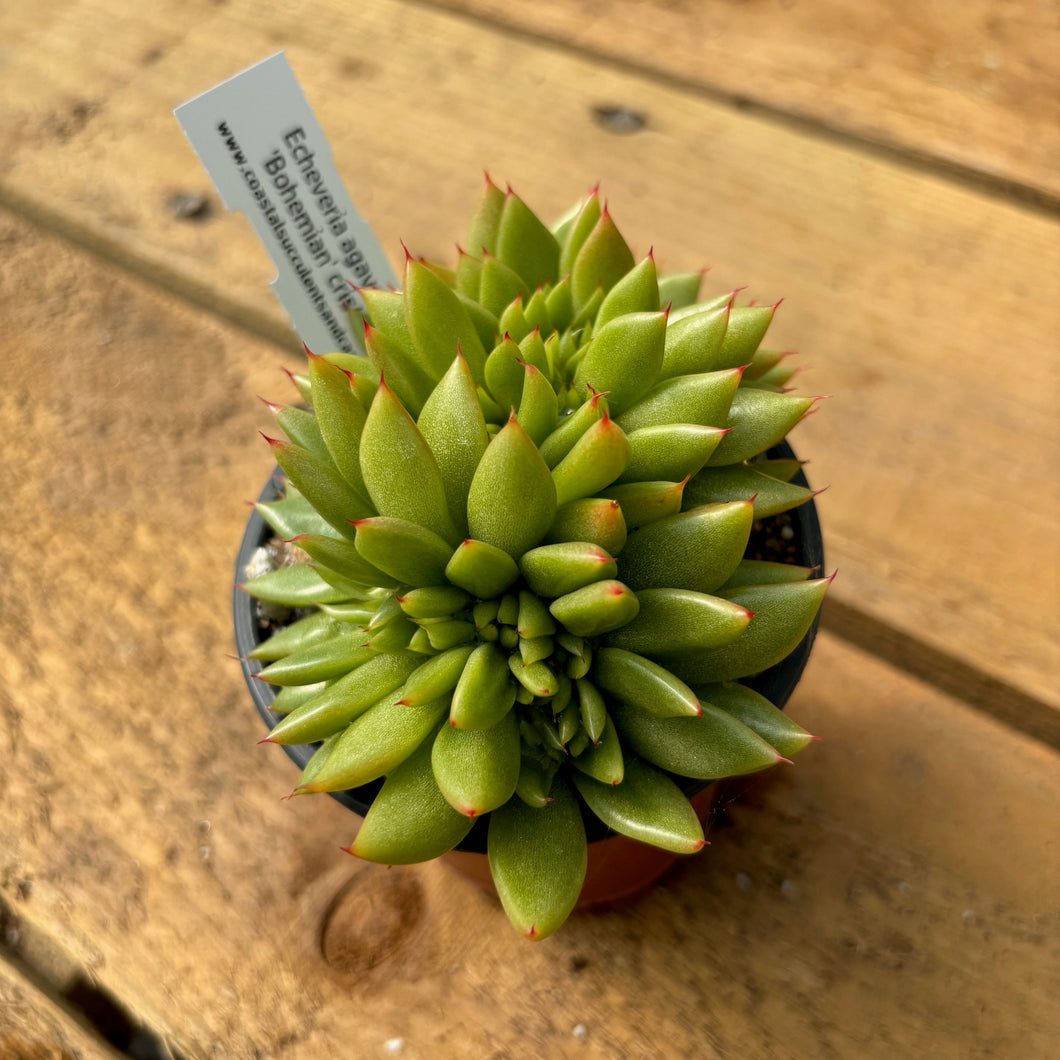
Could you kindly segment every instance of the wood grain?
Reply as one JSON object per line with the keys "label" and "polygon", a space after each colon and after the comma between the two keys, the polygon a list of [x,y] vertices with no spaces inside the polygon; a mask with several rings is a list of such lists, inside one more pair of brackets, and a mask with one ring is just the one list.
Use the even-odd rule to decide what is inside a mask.
{"label": "wood grain", "polygon": [[119,1060],[118,1054],[96,1040],[49,999],[38,992],[12,967],[0,960],[0,1055],[7,1060]]}
{"label": "wood grain", "polygon": [[[128,14],[116,0],[53,5],[52,20],[0,70],[0,86],[11,103],[0,122],[0,195],[30,217],[261,333],[276,334],[284,319],[266,286],[272,270],[244,219],[219,214],[193,220],[175,216],[168,205],[174,193],[208,194],[208,180],[170,115],[171,107],[283,45],[329,133],[355,199],[389,248],[403,235],[418,252],[447,257],[477,194],[477,167],[488,164],[547,216],[557,212],[600,176],[616,217],[640,252],[652,242],[663,265],[675,270],[713,263],[712,292],[748,282],[763,300],[787,296],[769,341],[801,349],[812,368],[802,387],[838,396],[794,435],[815,485],[833,487],[820,501],[832,562],[841,568],[834,597],[870,622],[862,643],[888,644],[888,630],[924,644],[969,687],[981,673],[1010,700],[998,714],[1027,719],[1026,701],[1059,706],[1056,607],[1059,559],[1048,545],[1060,515],[1060,490],[1049,475],[1058,447],[1054,336],[1060,326],[1060,225],[1048,218],[842,145],[826,143],[642,76],[542,44],[507,38],[448,14],[384,0],[356,12],[356,37],[373,45],[352,51],[353,14],[333,0],[313,20],[286,6],[237,2],[178,21],[182,35],[146,64],[140,50],[163,32],[153,22],[109,34]],[[47,118],[69,105],[71,70],[84,61],[77,41],[90,30],[105,50],[92,61],[109,69],[98,107],[69,136],[50,133]],[[641,135],[615,137],[594,122],[593,107],[602,99],[634,100],[652,119]]]}
{"label": "wood grain", "polygon": [[[1038,0],[1018,0],[999,5],[988,0],[870,1],[853,5],[836,0],[746,0],[704,4],[679,0],[545,0],[529,5],[496,0],[419,0],[427,5],[464,13],[515,33],[616,61],[744,106],[795,119],[806,126],[894,148],[912,158],[966,170],[1055,207],[1060,193],[1060,20],[1054,7]],[[601,105],[639,111],[639,99],[634,95],[600,99]]]}
{"label": "wood grain", "polygon": [[0,737],[6,756],[0,775],[0,893],[34,929],[62,942],[71,959],[189,1058],[383,1056],[396,1038],[407,1058],[739,1056],[977,1057],[1047,1055],[1060,1026],[1050,1000],[1058,961],[1055,898],[1060,872],[1053,828],[1060,805],[1056,754],[825,635],[791,712],[825,740],[745,794],[711,830],[713,845],[642,900],[576,918],[552,941],[532,946],[512,932],[495,902],[437,864],[391,871],[352,861],[337,848],[350,841],[354,820],[326,797],[280,801],[295,773],[278,748],[254,746],[260,730],[229,652],[231,561],[245,516],[236,498],[255,492],[271,461],[253,437],[265,414],[251,398],[276,372],[272,350],[6,216],[1,219],[1,353],[15,383],[0,392],[0,426],[7,440],[8,525],[19,528],[0,564]]}

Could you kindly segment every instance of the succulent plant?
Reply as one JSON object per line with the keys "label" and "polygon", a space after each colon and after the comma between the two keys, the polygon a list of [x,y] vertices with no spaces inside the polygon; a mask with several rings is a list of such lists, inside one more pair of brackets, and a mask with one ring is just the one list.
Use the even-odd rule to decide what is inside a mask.
{"label": "succulent plant", "polygon": [[698,302],[701,273],[658,277],[652,253],[637,262],[596,190],[550,230],[511,189],[504,193],[489,180],[453,270],[406,254],[403,290],[363,290],[365,356],[309,353],[307,372],[294,379],[311,410],[271,406],[288,440],[268,439],[287,480],[284,498],[258,507],[275,533],[301,550],[303,561],[256,577],[244,586],[258,600],[311,610],[264,641],[252,655],[266,665],[259,678],[279,687],[271,743],[319,744],[295,792],[338,791],[386,777],[349,852],[386,865],[431,860],[459,844],[479,817],[488,814],[488,857],[497,890],[512,924],[532,939],[553,933],[577,903],[586,867],[585,811],[621,833],[675,852],[693,852],[705,843],[700,821],[674,777],[712,779],[761,771],[804,747],[811,736],[740,681],[790,655],[812,624],[829,582],[803,567],[743,558],[753,523],[808,501],[811,491],[789,482],[799,465],[762,457],[810,410],[814,400],[783,391],[791,372],[780,353],[758,349],[776,308],[739,304],[735,292]]}

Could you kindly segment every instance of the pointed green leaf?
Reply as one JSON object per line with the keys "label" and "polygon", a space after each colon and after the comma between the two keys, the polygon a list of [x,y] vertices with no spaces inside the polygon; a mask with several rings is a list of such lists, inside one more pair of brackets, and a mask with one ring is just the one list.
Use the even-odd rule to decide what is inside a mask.
{"label": "pointed green leaf", "polygon": [[691,479],[685,489],[683,504],[686,509],[719,502],[754,499],[754,519],[763,519],[794,508],[812,499],[814,493],[807,488],[779,480],[755,470],[756,465],[736,464],[718,468],[706,467]]}
{"label": "pointed green leaf", "polygon": [[773,748],[737,719],[707,703],[702,704],[702,717],[662,718],[656,717],[637,707],[619,701],[612,704],[611,713],[623,743],[641,757],[670,773],[700,779],[717,779],[756,772],[776,764],[779,757]]}
{"label": "pointed green leaf", "polygon": [[388,774],[403,762],[435,731],[449,708],[448,698],[444,697],[418,709],[412,709],[400,703],[401,693],[399,689],[357,718],[338,736],[325,764],[309,784],[300,785],[300,790],[315,792],[344,790],[362,785]]}
{"label": "pointed green leaf", "polygon": [[347,373],[324,359],[310,354],[308,372],[313,392],[313,405],[321,434],[334,463],[340,473],[358,493],[368,496],[360,466],[359,456],[360,442],[367,415],[366,410],[354,392]]}
{"label": "pointed green leaf", "polygon": [[274,661],[316,643],[321,643],[342,632],[342,627],[336,620],[321,612],[316,612],[280,628],[265,641],[258,645],[249,653],[247,657],[266,662]]}
{"label": "pointed green leaf", "polygon": [[616,832],[675,853],[686,854],[698,851],[706,843],[698,816],[686,797],[670,777],[635,758],[628,758],[626,764],[625,775],[621,784],[614,786],[573,773],[572,778],[579,792],[595,815]]}
{"label": "pointed green leaf", "polygon": [[723,593],[728,589],[754,585],[763,585],[806,580],[812,575],[814,569],[791,564],[752,560],[742,560],[720,589]]}
{"label": "pointed green leaf", "polygon": [[696,690],[702,701],[710,704],[740,720],[785,757],[790,757],[805,748],[814,738],[759,693],[736,682],[698,686]]}
{"label": "pointed green leaf", "polygon": [[591,496],[613,483],[627,467],[631,456],[629,442],[623,430],[606,415],[580,437],[571,450],[550,473],[555,485],[557,505],[564,505],[575,499]]}
{"label": "pointed green leaf", "polygon": [[744,461],[768,449],[779,442],[803,417],[817,399],[754,389],[740,388],[733,397],[728,416],[728,425],[731,429],[708,460],[708,466],[728,465]]}
{"label": "pointed green leaf", "polygon": [[490,443],[475,473],[468,499],[468,522],[471,537],[504,550],[516,559],[540,541],[550,527],[556,511],[556,491],[551,474],[533,441],[513,417]]}
{"label": "pointed green leaf", "polygon": [[618,417],[619,424],[628,432],[647,427],[684,423],[723,428],[727,426],[729,410],[739,386],[740,374],[738,369],[726,371],[683,375],[660,381],[636,404]]}
{"label": "pointed green leaf", "polygon": [[292,711],[272,729],[269,738],[271,742],[292,745],[314,743],[340,731],[375,704],[403,685],[406,680],[422,662],[417,656],[401,653],[378,654],[330,685],[317,696]]}
{"label": "pointed green leaf", "polygon": [[[599,288],[605,294],[634,267],[633,255],[605,207],[598,220],[570,265],[573,299],[576,307],[584,307]],[[566,272],[561,259],[561,269]]]}
{"label": "pointed green leaf", "polygon": [[515,700],[515,689],[504,653],[492,644],[482,643],[472,651],[462,671],[452,698],[449,723],[454,727],[464,729],[488,729],[497,724],[511,709]]}
{"label": "pointed green leaf", "polygon": [[418,863],[436,858],[454,848],[469,832],[473,821],[453,809],[440,792],[431,767],[432,741],[426,740],[405,761],[391,771],[379,793],[375,797],[350,849],[351,853],[366,860],[388,865]]}
{"label": "pointed green leaf", "polygon": [[603,395],[597,394],[577,407],[572,413],[561,420],[558,425],[540,446],[541,454],[549,468],[555,468],[570,452],[587,431],[607,414],[607,405]]}
{"label": "pointed green leaf", "polygon": [[531,940],[545,938],[559,928],[576,905],[587,867],[587,849],[584,826],[577,800],[567,783],[557,776],[551,788],[551,801],[541,808],[529,808],[522,799],[513,799],[492,814],[489,827],[488,854],[491,873],[505,912],[516,929]]}
{"label": "pointed green leaf", "polygon": [[654,256],[650,253],[617,282],[604,298],[596,318],[596,329],[626,314],[654,314],[667,304],[661,303]]}
{"label": "pointed green leaf", "polygon": [[655,382],[662,364],[666,327],[666,314],[657,311],[627,314],[596,328],[593,338],[575,371],[574,384],[581,398],[588,396],[590,386],[597,391],[606,391],[609,395],[609,405],[616,416],[628,409],[647,393]]}
{"label": "pointed green leaf", "polygon": [[677,423],[665,425],[641,428],[628,434],[631,451],[630,463],[620,477],[618,482],[656,481],[660,480],[679,481],[700,471],[725,435],[724,429],[690,424]]}
{"label": "pointed green leaf", "polygon": [[498,258],[520,275],[529,289],[557,280],[560,248],[554,236],[525,203],[510,190],[504,202],[497,231],[496,253]]}
{"label": "pointed green leaf", "polygon": [[722,598],[684,589],[668,588],[650,588],[636,591],[640,609],[633,621],[608,635],[607,644],[626,650],[656,656],[666,653],[716,648],[731,643],[744,633],[753,617],[749,611]]}
{"label": "pointed green leaf", "polygon": [[545,375],[532,364],[526,364],[524,369],[525,373],[525,380],[518,409],[517,418],[535,444],[539,445],[555,428],[558,422],[558,402],[555,392]]}
{"label": "pointed green leaf", "polygon": [[401,584],[418,587],[442,585],[446,582],[445,570],[454,550],[437,535],[419,525],[400,519],[385,517],[360,520],[356,525],[356,547],[362,557],[394,578]]}
{"label": "pointed green leaf", "polygon": [[540,546],[525,553],[520,560],[520,567],[531,590],[542,597],[556,597],[564,595],[591,583],[616,576],[616,563],[612,557],[598,546],[585,542],[571,542]]}
{"label": "pointed green leaf", "polygon": [[314,570],[306,564],[296,564],[292,566],[267,572],[243,584],[242,588],[255,599],[294,608],[346,599],[344,595],[329,584]]}
{"label": "pointed green leaf", "polygon": [[723,647],[665,657],[665,664],[685,680],[692,682],[722,682],[758,673],[786,658],[798,645],[813,623],[831,579],[817,579],[778,585],[752,586],[726,591],[725,597],[737,605],[755,613],[755,618],[737,640]]}
{"label": "pointed green leaf", "polygon": [[444,483],[437,461],[409,413],[385,383],[380,385],[367,418],[361,441],[361,464],[367,489],[380,515],[407,521],[429,530],[455,546],[462,537],[450,517]]}
{"label": "pointed green leaf", "polygon": [[659,304],[664,307],[670,305],[674,311],[694,304],[698,297],[703,277],[703,270],[685,273],[673,274],[658,279],[659,297]]}
{"label": "pointed green leaf", "polygon": [[459,729],[444,724],[433,742],[432,765],[437,783],[444,796],[453,808],[469,817],[479,816],[505,804],[515,793],[521,766],[519,729],[514,712],[508,712],[497,724],[488,729]]}
{"label": "pointed green leaf", "polygon": [[464,589],[473,596],[482,599],[488,599],[510,586],[519,576],[518,566],[509,554],[502,549],[474,539],[467,539],[454,552],[446,568],[445,575],[449,582]]}
{"label": "pointed green leaf", "polygon": [[604,498],[617,500],[620,505],[626,525],[633,530],[681,511],[684,482],[649,481],[643,482],[617,484],[600,491]]}
{"label": "pointed green leaf", "polygon": [[305,498],[331,526],[347,537],[353,537],[350,521],[374,514],[371,507],[338,473],[333,466],[326,465],[301,447],[289,443],[270,441],[277,461],[287,476]]}
{"label": "pointed green leaf", "polygon": [[550,611],[566,630],[576,636],[583,637],[595,636],[620,628],[636,616],[639,606],[637,598],[627,586],[615,580],[606,580],[593,583],[558,598],[551,603]]}
{"label": "pointed green leaf", "polygon": [[571,774],[577,784],[579,772],[584,774],[598,782],[609,787],[623,784],[625,763],[619,738],[613,722],[607,716],[603,731],[596,742],[587,746],[580,755],[572,759],[576,772]]}
{"label": "pointed green leaf", "polygon": [[672,588],[711,593],[726,581],[736,568],[744,554],[754,518],[752,505],[747,501],[703,506],[656,521],[630,534],[625,547],[618,558],[619,577],[634,589]]}
{"label": "pointed green leaf", "polygon": [[467,499],[475,471],[489,443],[489,437],[471,373],[464,359],[458,356],[428,398],[418,418],[417,426],[435,459],[441,475],[451,521],[462,537],[467,533]]}
{"label": "pointed green leaf", "polygon": [[423,662],[407,679],[404,686],[401,702],[410,707],[417,707],[453,692],[456,687],[464,667],[474,648],[470,643],[451,648]]}
{"label": "pointed green leaf", "polygon": [[369,659],[373,653],[367,645],[368,635],[359,628],[322,642],[314,643],[267,666],[257,675],[261,680],[280,686],[309,684],[337,677],[347,673]]}
{"label": "pointed green leaf", "polygon": [[254,507],[277,536],[286,541],[304,533],[325,534],[334,534],[334,527],[323,518],[304,496],[291,494],[284,499],[272,502],[255,502]]}
{"label": "pointed green leaf", "polygon": [[497,250],[497,233],[506,199],[504,192],[494,184],[487,174],[485,180],[484,191],[470,223],[467,239],[468,251],[477,256],[484,250],[494,255]]}
{"label": "pointed green leaf", "polygon": [[569,502],[558,510],[546,539],[549,543],[572,542],[588,542],[596,545],[616,557],[625,545],[627,538],[627,530],[621,507],[618,501],[601,498],[582,498]]}
{"label": "pointed green leaf", "polygon": [[470,602],[470,596],[464,591],[451,585],[430,587],[415,589],[407,592],[398,599],[399,606],[407,615],[415,620],[445,618],[452,616],[466,607]]}
{"label": "pointed green leaf", "polygon": [[480,381],[483,377],[485,351],[476,328],[458,296],[432,270],[409,258],[406,263],[404,290],[406,319],[410,333],[428,368],[428,376],[436,381],[448,370],[459,350],[466,360],[473,376]]}
{"label": "pointed green leaf", "polygon": [[720,356],[721,361],[730,366],[746,365],[750,363],[770,324],[775,313],[776,306],[744,306],[732,308]]}
{"label": "pointed green leaf", "polygon": [[522,304],[519,305],[519,317],[522,322],[521,328],[513,323],[507,311],[518,298],[524,303],[530,296],[530,289],[515,271],[490,253],[483,255],[483,264],[481,272],[479,301],[485,309],[498,319],[500,332],[510,331],[514,338],[521,339],[530,329],[522,313]]}
{"label": "pointed green leaf", "polygon": [[668,718],[699,715],[700,710],[699,700],[687,685],[659,664],[629,651],[608,646],[595,652],[591,676],[596,685],[645,712],[660,718]]}
{"label": "pointed green leaf", "polygon": [[361,586],[395,588],[401,583],[365,560],[352,541],[322,535],[304,534],[291,539],[316,562],[342,575],[350,581]]}
{"label": "pointed green leaf", "polygon": [[601,215],[601,206],[598,191],[595,188],[569,216],[561,231],[554,231],[561,246],[559,265],[559,273],[565,276],[569,273],[578,254],[587,239],[597,224]]}
{"label": "pointed green leaf", "polygon": [[733,364],[723,363],[721,351],[729,320],[731,302],[720,308],[710,309],[678,319],[667,327],[665,349],[660,374],[664,379],[682,375],[713,372],[727,368],[739,367],[744,361]]}

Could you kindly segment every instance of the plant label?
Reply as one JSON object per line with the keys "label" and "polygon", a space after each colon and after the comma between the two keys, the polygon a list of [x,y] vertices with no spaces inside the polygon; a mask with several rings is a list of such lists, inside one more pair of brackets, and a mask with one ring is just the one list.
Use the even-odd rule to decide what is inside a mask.
{"label": "plant label", "polygon": [[277,53],[176,108],[175,114],[228,210],[240,210],[248,217],[278,269],[271,286],[301,339],[316,353],[337,350],[363,354],[362,334],[349,313],[364,306],[353,287],[397,285],[396,277],[370,227],[358,213],[333,163],[332,150],[284,54]]}

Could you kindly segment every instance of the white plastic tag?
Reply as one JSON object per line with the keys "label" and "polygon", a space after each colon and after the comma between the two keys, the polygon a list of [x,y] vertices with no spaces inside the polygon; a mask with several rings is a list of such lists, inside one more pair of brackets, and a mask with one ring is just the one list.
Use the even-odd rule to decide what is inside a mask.
{"label": "white plastic tag", "polygon": [[317,354],[337,349],[362,354],[363,336],[352,329],[347,310],[362,306],[350,283],[360,287],[396,285],[397,280],[373,232],[357,212],[335,168],[330,147],[283,52],[277,53],[178,107],[174,112],[227,208],[245,212],[279,270],[271,285],[301,339]]}

